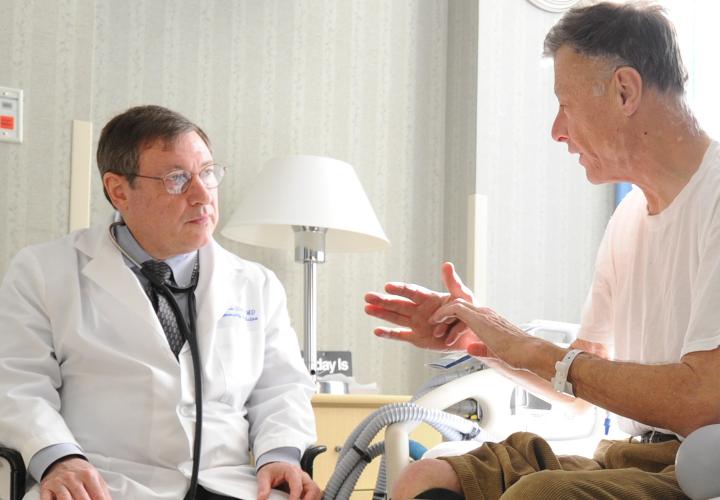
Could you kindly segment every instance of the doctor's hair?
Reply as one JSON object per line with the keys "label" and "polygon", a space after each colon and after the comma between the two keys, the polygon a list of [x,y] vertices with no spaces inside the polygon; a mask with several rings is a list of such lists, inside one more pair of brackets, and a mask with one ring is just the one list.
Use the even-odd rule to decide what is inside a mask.
{"label": "doctor's hair", "polygon": [[[167,108],[155,105],[146,105],[133,107],[111,119],[102,130],[99,140],[96,159],[101,178],[109,171],[126,177],[131,188],[139,169],[139,158],[141,150],[152,145],[156,141],[172,142],[185,133],[196,132],[210,150],[210,140],[204,131],[198,126],[182,115]],[[112,203],[108,194],[104,188],[105,197]]]}
{"label": "doctor's hair", "polygon": [[613,69],[623,66],[633,67],[641,76],[644,84],[663,93],[679,96],[683,95],[688,75],[681,56],[675,30],[662,7],[647,2],[619,4],[602,2],[594,5],[570,9],[546,35],[543,55],[553,57],[561,47],[567,45],[583,56],[606,58]]}

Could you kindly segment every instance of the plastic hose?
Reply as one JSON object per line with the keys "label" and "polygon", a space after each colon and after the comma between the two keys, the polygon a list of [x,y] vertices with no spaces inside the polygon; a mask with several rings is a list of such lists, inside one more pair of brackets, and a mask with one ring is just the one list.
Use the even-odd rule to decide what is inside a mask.
{"label": "plastic hose", "polygon": [[384,444],[381,448],[379,443],[370,447],[371,442],[382,429],[391,424],[402,422],[424,422],[433,427],[441,433],[445,439],[462,440],[474,439],[481,433],[481,429],[476,423],[440,410],[420,407],[412,403],[397,403],[384,406],[364,419],[362,423],[351,433],[341,449],[336,467],[326,487],[324,498],[331,500],[344,500],[348,498],[365,466],[374,458],[384,450]]}

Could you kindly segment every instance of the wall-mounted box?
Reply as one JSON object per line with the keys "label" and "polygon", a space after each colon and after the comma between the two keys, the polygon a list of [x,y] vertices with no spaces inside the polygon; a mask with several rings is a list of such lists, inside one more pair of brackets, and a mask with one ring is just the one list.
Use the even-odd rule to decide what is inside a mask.
{"label": "wall-mounted box", "polygon": [[21,143],[23,140],[23,90],[5,87],[0,87],[0,142],[8,142]]}

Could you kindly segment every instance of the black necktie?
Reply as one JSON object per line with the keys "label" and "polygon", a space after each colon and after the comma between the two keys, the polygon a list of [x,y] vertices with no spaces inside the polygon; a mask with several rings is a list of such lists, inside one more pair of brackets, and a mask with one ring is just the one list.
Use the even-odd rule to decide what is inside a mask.
{"label": "black necktie", "polygon": [[182,347],[186,340],[182,334],[178,322],[185,320],[177,317],[163,288],[157,284],[163,284],[172,291],[177,293],[186,292],[193,293],[197,280],[197,260],[193,273],[190,286],[185,288],[179,288],[174,279],[172,271],[169,265],[161,261],[149,260],[143,263],[144,274],[151,273],[155,278],[150,280],[146,288],[147,293],[151,300],[172,351],[177,358]]}

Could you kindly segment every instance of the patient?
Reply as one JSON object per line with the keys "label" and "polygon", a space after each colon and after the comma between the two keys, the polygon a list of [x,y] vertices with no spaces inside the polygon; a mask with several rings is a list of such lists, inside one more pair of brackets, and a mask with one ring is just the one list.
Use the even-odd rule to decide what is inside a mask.
{"label": "patient", "polygon": [[[315,440],[315,422],[309,399],[315,388],[302,360],[286,309],[285,294],[275,275],[260,265],[239,258],[219,246],[211,236],[218,221],[218,188],[226,169],[214,162],[208,139],[202,129],[176,112],[157,106],[139,106],[114,117],[104,128],[99,139],[97,159],[105,194],[118,213],[116,219],[70,235],[58,241],[27,247],[14,258],[0,289],[0,443],[20,450],[33,478],[39,482],[26,498],[59,499],[176,499],[287,498],[286,490],[292,499],[320,499],[321,491],[299,467],[301,452]],[[202,379],[196,384],[194,368]]]}
{"label": "patient", "polygon": [[615,210],[599,249],[592,286],[582,313],[579,337],[568,350],[530,336],[488,308],[477,305],[448,262],[441,269],[447,293],[434,292],[415,285],[396,283],[386,285],[387,295],[368,293],[366,313],[395,324],[398,328],[377,328],[375,334],[430,349],[464,350],[553,403],[579,408],[592,403],[620,416],[620,428],[636,437],[632,443],[602,441],[593,458],[555,456],[543,438],[527,433],[512,434],[502,443],[488,443],[464,456],[414,462],[401,475],[391,496],[395,499],[413,498],[428,490],[440,487],[470,499],[645,498],[686,498],[677,483],[673,466],[679,438],[702,426],[720,422],[720,158],[720,146],[700,129],[684,100],[686,76],[673,28],[659,6],[603,3],[571,10],[551,29],[545,40],[545,54],[554,58],[556,93],[560,107],[552,127],[552,139],[566,143],[570,153],[577,153],[590,183],[631,182],[637,186]]}

